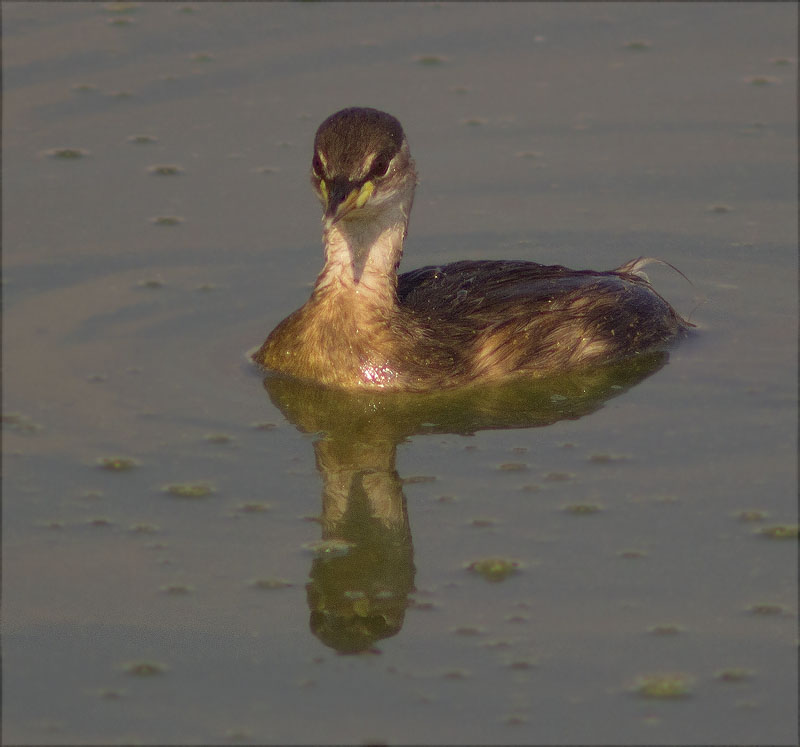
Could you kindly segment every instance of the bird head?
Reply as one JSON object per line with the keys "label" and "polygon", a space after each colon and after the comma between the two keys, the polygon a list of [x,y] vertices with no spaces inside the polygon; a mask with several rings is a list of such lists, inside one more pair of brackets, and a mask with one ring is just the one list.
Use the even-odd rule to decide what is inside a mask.
{"label": "bird head", "polygon": [[377,214],[408,201],[407,215],[416,182],[416,173],[406,137],[398,120],[387,113],[374,109],[353,107],[334,113],[321,124],[316,134],[311,169],[311,183],[323,206],[325,223],[328,228],[339,221],[374,220]]}

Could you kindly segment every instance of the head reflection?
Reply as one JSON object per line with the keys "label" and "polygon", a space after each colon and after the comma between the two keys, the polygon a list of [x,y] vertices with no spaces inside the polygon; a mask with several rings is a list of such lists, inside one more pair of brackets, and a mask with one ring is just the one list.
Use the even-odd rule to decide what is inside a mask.
{"label": "head reflection", "polygon": [[349,474],[350,484],[344,505],[323,500],[323,542],[319,545],[311,569],[307,592],[312,632],[325,644],[341,653],[353,653],[369,649],[376,641],[396,634],[401,629],[414,579],[413,551],[407,513],[399,477],[395,471],[354,470]]}
{"label": "head reflection", "polygon": [[426,394],[347,393],[270,375],[263,383],[272,401],[300,431],[318,434],[314,444],[317,468],[323,480],[321,541],[316,545],[307,590],[311,630],[324,644],[341,653],[356,653],[369,650],[380,640],[400,632],[414,586],[413,546],[402,481],[395,468],[397,444],[414,435],[437,433],[470,434],[482,429],[537,427],[586,416],[664,366],[669,354],[660,352],[591,371],[556,378]]}

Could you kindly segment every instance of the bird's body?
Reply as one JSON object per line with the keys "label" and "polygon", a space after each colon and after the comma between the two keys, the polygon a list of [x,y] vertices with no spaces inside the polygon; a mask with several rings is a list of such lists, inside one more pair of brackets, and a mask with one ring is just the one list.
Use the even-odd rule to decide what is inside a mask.
{"label": "bird's body", "polygon": [[639,273],[646,260],[636,260],[610,272],[579,271],[521,261],[464,261],[397,274],[417,177],[402,128],[392,116],[372,109],[347,109],[330,116],[317,131],[311,181],[325,207],[324,234],[326,261],[308,302],[277,326],[253,357],[266,368],[320,384],[347,389],[381,389],[403,391],[427,391],[506,379],[513,376],[540,376],[605,363],[663,347],[688,325]]}

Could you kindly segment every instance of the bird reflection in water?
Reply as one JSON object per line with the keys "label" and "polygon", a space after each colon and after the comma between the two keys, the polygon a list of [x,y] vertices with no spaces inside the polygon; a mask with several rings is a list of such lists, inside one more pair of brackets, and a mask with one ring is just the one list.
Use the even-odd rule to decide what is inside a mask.
{"label": "bird reflection in water", "polygon": [[414,435],[445,433],[469,435],[479,430],[539,427],[588,415],[661,368],[668,360],[668,352],[656,352],[616,364],[554,378],[423,394],[349,392],[327,388],[286,377],[268,376],[263,382],[272,402],[301,432],[317,434],[314,446],[317,468],[323,480],[322,515],[322,541],[317,545],[307,588],[311,631],[326,645],[342,654],[370,651],[378,641],[395,635],[401,630],[414,587],[413,545],[402,481],[396,470],[396,445]]}

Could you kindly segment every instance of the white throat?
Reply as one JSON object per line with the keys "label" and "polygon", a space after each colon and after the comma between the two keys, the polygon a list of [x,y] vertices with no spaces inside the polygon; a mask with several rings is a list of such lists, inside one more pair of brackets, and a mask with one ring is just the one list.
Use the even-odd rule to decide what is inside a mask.
{"label": "white throat", "polygon": [[379,210],[369,211],[360,216],[324,224],[325,265],[315,284],[315,290],[337,290],[355,293],[367,299],[374,298],[377,303],[394,303],[397,278],[396,271],[402,256],[404,239],[406,234],[410,205],[396,203]]}

